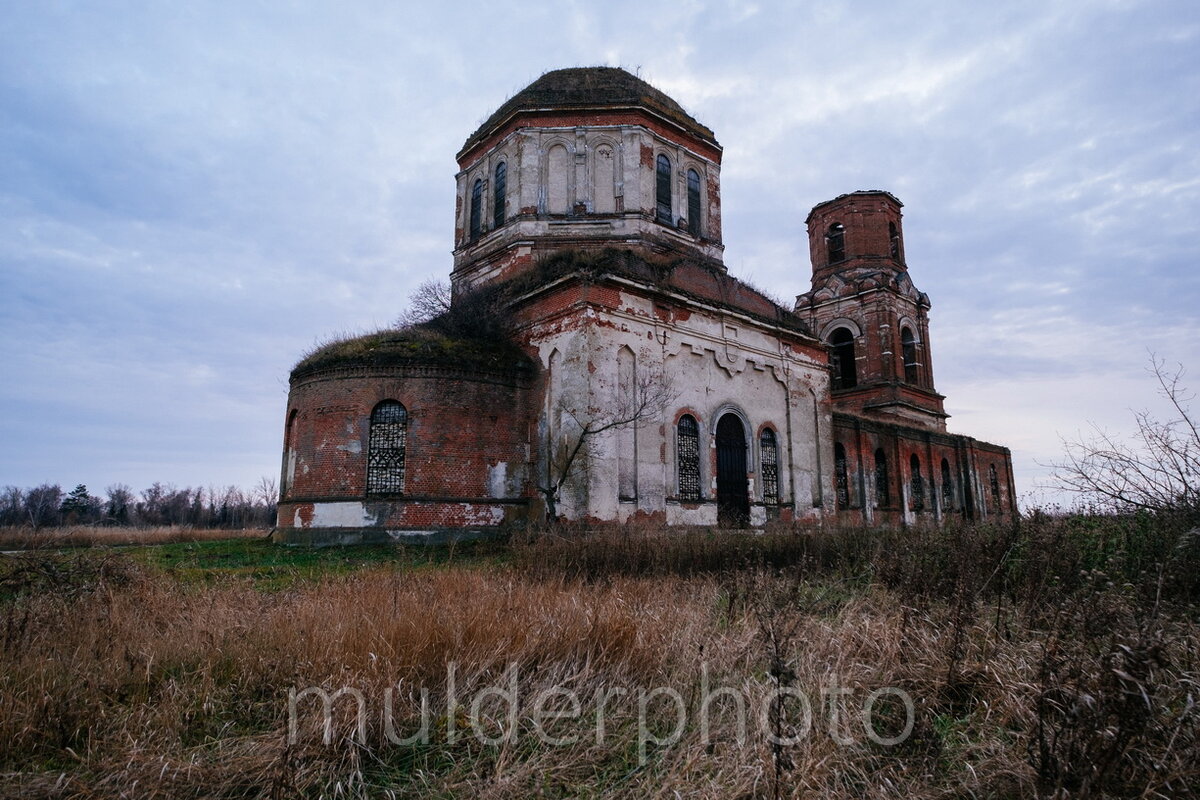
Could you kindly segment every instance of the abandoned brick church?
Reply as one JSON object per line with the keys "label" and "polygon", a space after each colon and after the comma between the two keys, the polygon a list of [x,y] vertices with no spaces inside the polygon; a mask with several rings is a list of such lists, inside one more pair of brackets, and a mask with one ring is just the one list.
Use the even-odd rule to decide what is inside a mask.
{"label": "abandoned brick church", "polygon": [[327,345],[308,356],[291,371],[277,537],[288,542],[352,542],[545,518],[547,510],[564,519],[613,522],[643,519],[674,525],[762,526],[770,520],[890,525],[1012,515],[1015,506],[1009,450],[947,431],[943,397],[935,389],[926,295],[915,288],[906,263],[900,201],[886,191],[854,191],[814,206],[807,220],[813,282],[789,310],[728,273],[722,261],[720,168],[723,152],[713,133],[663,93],[623,69],[600,67],[550,71],[506,102],[469,136],[458,154],[452,304],[501,314],[504,336],[467,336],[437,325],[381,332]]}

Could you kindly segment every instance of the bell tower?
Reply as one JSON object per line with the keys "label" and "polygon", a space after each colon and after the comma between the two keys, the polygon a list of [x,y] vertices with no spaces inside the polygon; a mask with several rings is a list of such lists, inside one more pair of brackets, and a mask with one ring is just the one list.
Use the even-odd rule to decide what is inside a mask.
{"label": "bell tower", "polygon": [[849,193],[815,206],[806,219],[813,272],[812,289],[798,297],[794,312],[806,318],[814,332],[829,347],[834,409],[921,428],[945,430],[944,397],[934,390],[928,326],[929,297],[913,285],[904,256],[901,202],[887,191],[875,190]]}

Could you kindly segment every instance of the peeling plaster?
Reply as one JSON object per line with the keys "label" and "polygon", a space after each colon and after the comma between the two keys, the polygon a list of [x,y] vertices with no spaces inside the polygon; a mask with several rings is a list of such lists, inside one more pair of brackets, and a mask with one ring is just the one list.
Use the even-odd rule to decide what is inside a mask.
{"label": "peeling plaster", "polygon": [[376,516],[367,511],[364,502],[329,502],[327,503],[317,503],[312,506],[312,515],[308,525],[303,525],[298,512],[296,518],[294,527],[326,528],[324,527],[351,528],[377,525]]}

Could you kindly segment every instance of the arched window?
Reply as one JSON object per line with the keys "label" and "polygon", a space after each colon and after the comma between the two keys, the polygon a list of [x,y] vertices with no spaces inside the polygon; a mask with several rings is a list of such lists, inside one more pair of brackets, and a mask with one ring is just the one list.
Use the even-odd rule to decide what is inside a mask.
{"label": "arched window", "polygon": [[849,329],[842,327],[835,330],[830,337],[830,362],[834,389],[846,389],[855,387],[857,383],[854,337]]}
{"label": "arched window", "polygon": [[289,414],[285,429],[285,441],[283,474],[280,487],[280,497],[284,498],[290,490],[294,477],[295,461],[296,457],[295,450],[295,430],[298,411],[294,409]]}
{"label": "arched window", "polygon": [[890,251],[892,259],[899,261],[901,260],[900,249],[900,239],[897,227],[894,222],[889,222],[889,233]]}
{"label": "arched window", "polygon": [[778,503],[778,450],[776,436],[773,430],[768,428],[763,430],[760,436],[760,469],[762,484],[763,503]]}
{"label": "arched window", "polygon": [[476,179],[473,185],[470,206],[469,229],[469,236],[472,241],[478,238],[481,234],[482,216],[482,194],[483,184],[482,179]]}
{"label": "arched window", "polygon": [[698,423],[693,416],[684,414],[677,423],[677,453],[678,493],[681,500],[695,501],[700,499],[699,433]]}
{"label": "arched window", "polygon": [[493,187],[493,227],[498,228],[504,225],[506,218],[506,162],[501,162],[496,166]]}
{"label": "arched window", "polygon": [[829,228],[826,237],[828,260],[830,264],[845,260],[845,230],[843,224],[834,222]]}
{"label": "arched window", "polygon": [[837,509],[847,509],[850,503],[849,490],[848,472],[845,448],[841,443],[835,443],[835,457],[834,461],[835,471],[835,488]]}
{"label": "arched window", "polygon": [[699,236],[701,232],[701,197],[700,188],[701,184],[699,173],[693,169],[689,169],[687,173],[687,214],[688,230],[692,235]]}
{"label": "arched window", "polygon": [[910,470],[911,474],[910,487],[910,507],[914,510],[919,511],[924,509],[924,482],[921,473],[921,468],[919,459],[917,455],[913,454],[910,459]]}
{"label": "arched window", "polygon": [[876,450],[874,455],[875,463],[875,490],[877,507],[884,507],[890,504],[890,479],[885,451],[881,448]]}
{"label": "arched window", "polygon": [[942,507],[948,510],[954,508],[954,498],[955,494],[951,471],[949,463],[947,459],[943,458],[941,462],[941,481]]}
{"label": "arched window", "polygon": [[919,365],[917,359],[917,350],[915,340],[912,332],[908,327],[904,327],[901,331],[902,357],[904,364],[905,381],[912,384],[919,384]]}
{"label": "arched window", "polygon": [[673,224],[672,213],[672,169],[670,161],[666,155],[661,154],[657,156],[656,181],[656,217],[659,222],[669,225]]}
{"label": "arched window", "polygon": [[616,181],[616,165],[613,148],[607,145],[601,145],[595,150],[594,173],[594,187],[593,210],[597,214],[614,213],[616,209],[615,185]]}
{"label": "arched window", "polygon": [[547,154],[546,203],[546,209],[551,215],[566,214],[570,212],[571,200],[572,176],[574,169],[571,162],[571,156],[565,146],[561,144],[552,145]]}
{"label": "arched window", "polygon": [[404,492],[407,413],[403,405],[393,400],[387,400],[378,404],[371,413],[368,451],[367,494],[396,494]]}
{"label": "arched window", "polygon": [[999,513],[1001,509],[1001,503],[1000,488],[997,471],[994,464],[989,466],[989,484],[995,512]]}

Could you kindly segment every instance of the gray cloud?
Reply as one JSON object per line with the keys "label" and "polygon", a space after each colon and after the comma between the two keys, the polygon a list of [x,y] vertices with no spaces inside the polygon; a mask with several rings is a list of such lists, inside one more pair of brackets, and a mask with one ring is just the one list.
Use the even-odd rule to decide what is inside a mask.
{"label": "gray cloud", "polygon": [[784,297],[806,290],[809,272],[804,218],[811,205],[851,189],[888,188],[906,203],[906,251],[915,282],[933,297],[935,369],[957,430],[1014,446],[1020,488],[1027,489],[1058,450],[1057,435],[1092,419],[1120,425],[1127,409],[1153,401],[1144,370],[1147,348],[1178,361],[1193,358],[1200,331],[1197,225],[1200,208],[1200,22],[1189,2],[949,4],[682,2],[663,15],[631,3],[546,6],[517,10],[393,4],[114,3],[29,4],[9,12],[0,27],[0,332],[9,347],[8,379],[0,388],[0,484],[150,482],[249,484],[276,472],[287,370],[316,338],[391,322],[419,281],[449,273],[456,149],[502,100],[549,68],[605,62],[639,70],[715,130],[726,149],[723,181],[727,259],[733,271]]}

